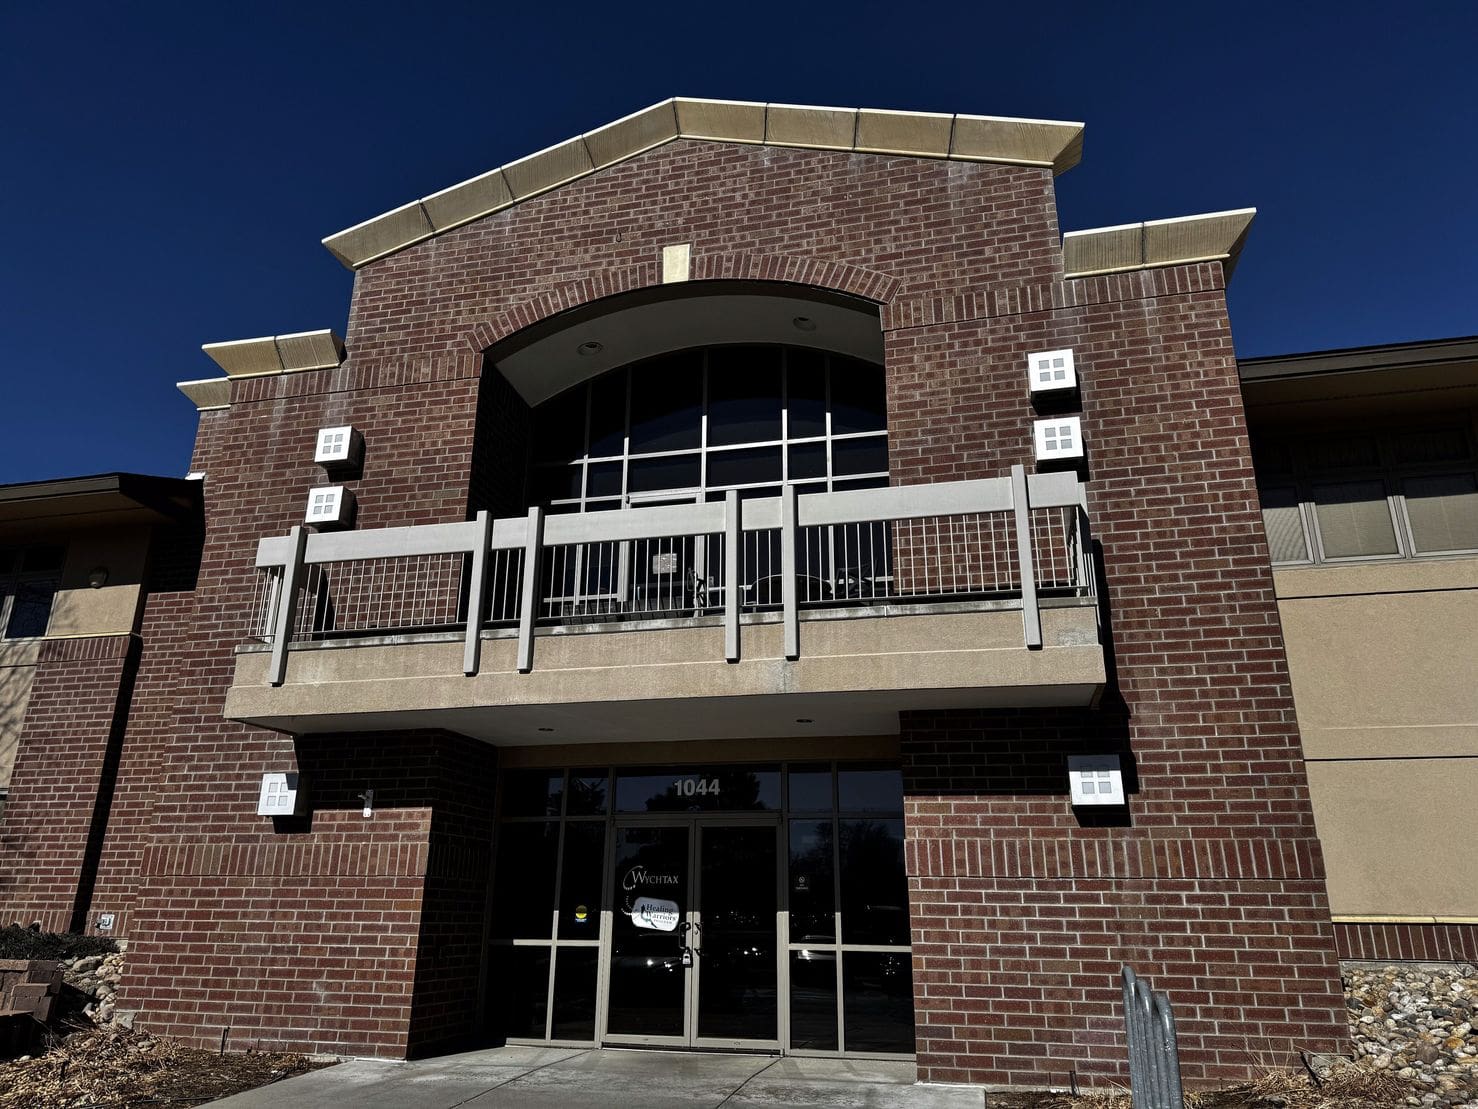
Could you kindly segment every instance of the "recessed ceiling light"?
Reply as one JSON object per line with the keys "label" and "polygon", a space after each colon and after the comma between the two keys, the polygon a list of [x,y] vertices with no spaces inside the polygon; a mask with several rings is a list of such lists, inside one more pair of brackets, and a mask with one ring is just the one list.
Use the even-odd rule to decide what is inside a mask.
{"label": "recessed ceiling light", "polygon": [[817,327],[816,323],[812,318],[804,316],[795,316],[792,321],[793,326],[800,331],[808,332],[815,331]]}
{"label": "recessed ceiling light", "polygon": [[603,349],[603,344],[598,341],[591,340],[581,343],[577,348],[577,353],[582,356],[592,356],[600,353]]}

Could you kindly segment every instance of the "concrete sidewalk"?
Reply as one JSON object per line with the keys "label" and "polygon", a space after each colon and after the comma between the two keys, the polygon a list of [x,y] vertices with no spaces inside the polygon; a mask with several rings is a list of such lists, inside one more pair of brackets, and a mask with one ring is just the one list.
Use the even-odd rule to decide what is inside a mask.
{"label": "concrete sidewalk", "polygon": [[222,1109],[492,1109],[496,1107],[640,1107],[644,1109],[706,1109],[865,1107],[869,1109],[980,1109],[985,1099],[979,1089],[915,1084],[913,1063],[626,1050],[587,1050],[511,1046],[412,1062],[352,1061],[212,1103]]}

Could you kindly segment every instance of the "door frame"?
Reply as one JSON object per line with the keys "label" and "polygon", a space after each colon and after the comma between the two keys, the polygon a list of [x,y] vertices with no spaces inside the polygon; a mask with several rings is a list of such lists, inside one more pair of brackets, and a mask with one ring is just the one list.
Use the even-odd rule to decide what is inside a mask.
{"label": "door frame", "polygon": [[[781,1054],[788,1039],[788,925],[785,901],[785,821],[780,811],[751,813],[662,813],[620,814],[613,817],[605,861],[605,896],[597,971],[596,1041],[599,1046],[648,1046],[684,1050],[741,1050]],[[775,1039],[700,1037],[698,1031],[700,984],[702,969],[702,920],[701,857],[704,828],[760,827],[773,829],[775,840],[775,966],[777,1027]],[[616,849],[622,828],[657,826],[688,828],[688,853],[686,872],[690,901],[683,914],[693,952],[693,966],[684,969],[682,1036],[646,1036],[608,1032],[611,971],[616,911]]]}

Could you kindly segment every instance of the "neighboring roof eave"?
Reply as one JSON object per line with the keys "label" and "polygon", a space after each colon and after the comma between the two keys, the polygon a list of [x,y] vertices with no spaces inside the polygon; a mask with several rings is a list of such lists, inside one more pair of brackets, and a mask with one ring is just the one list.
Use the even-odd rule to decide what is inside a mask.
{"label": "neighboring roof eave", "polygon": [[30,519],[54,519],[61,516],[100,512],[131,511],[141,513],[159,522],[184,519],[200,511],[201,483],[187,479],[116,472],[105,474],[22,483],[0,486],[0,521],[7,522]]}
{"label": "neighboring roof eave", "polygon": [[1468,336],[1269,356],[1262,356],[1238,360],[1239,373],[1243,382],[1251,382],[1377,370],[1385,370],[1463,362],[1478,362],[1478,337]]}
{"label": "neighboring roof eave", "polygon": [[331,235],[321,241],[347,268],[356,269],[446,231],[513,205],[680,138],[736,143],[1032,166],[1063,173],[1081,159],[1084,124],[1077,122],[679,98],[672,98]]}

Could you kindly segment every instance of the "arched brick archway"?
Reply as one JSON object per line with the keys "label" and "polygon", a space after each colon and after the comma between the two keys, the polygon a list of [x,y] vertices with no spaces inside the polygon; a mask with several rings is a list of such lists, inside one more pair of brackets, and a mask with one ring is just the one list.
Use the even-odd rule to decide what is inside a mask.
{"label": "arched brick archway", "polygon": [[[689,281],[751,281],[806,286],[857,297],[882,305],[893,300],[901,286],[901,281],[889,274],[841,262],[785,255],[737,253],[696,254],[692,258]],[[468,329],[467,342],[474,351],[483,352],[518,331],[563,312],[613,296],[662,285],[659,263],[655,261],[645,265],[600,271],[578,281],[565,283],[488,319],[477,322]]]}

